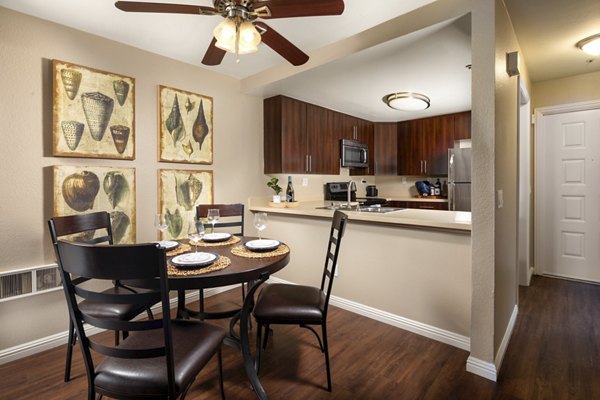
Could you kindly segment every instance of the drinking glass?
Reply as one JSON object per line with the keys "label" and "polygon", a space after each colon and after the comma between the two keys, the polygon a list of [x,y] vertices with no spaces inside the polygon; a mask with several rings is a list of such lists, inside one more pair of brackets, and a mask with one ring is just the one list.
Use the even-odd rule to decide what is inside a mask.
{"label": "drinking glass", "polygon": [[157,213],[156,215],[155,213],[154,224],[155,228],[162,234],[167,229],[169,224],[164,215],[164,214]]}
{"label": "drinking glass", "polygon": [[212,225],[212,233],[214,233],[214,228],[217,221],[218,223],[218,221],[220,217],[219,209],[208,209],[207,215],[208,223],[209,221]]}
{"label": "drinking glass", "polygon": [[254,216],[254,226],[257,230],[258,232],[259,240],[261,240],[261,233],[265,228],[266,230],[267,222],[267,214],[265,213],[256,213]]}
{"label": "drinking glass", "polygon": [[191,243],[195,244],[195,252],[198,253],[198,244],[202,239],[205,233],[204,225],[200,219],[191,224],[188,232],[188,237]]}

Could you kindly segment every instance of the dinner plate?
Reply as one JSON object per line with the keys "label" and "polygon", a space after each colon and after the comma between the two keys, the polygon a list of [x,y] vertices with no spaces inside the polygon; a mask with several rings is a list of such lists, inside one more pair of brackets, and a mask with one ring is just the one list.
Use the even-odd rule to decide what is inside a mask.
{"label": "dinner plate", "polygon": [[213,263],[220,257],[216,254],[204,252],[192,252],[179,255],[171,259],[171,263],[177,267],[182,268],[193,269],[209,265]]}
{"label": "dinner plate", "polygon": [[220,242],[228,240],[232,235],[228,233],[220,232],[215,232],[217,233],[213,233],[205,234],[203,237],[203,241],[208,242]]}
{"label": "dinner plate", "polygon": [[166,249],[167,250],[171,250],[179,246],[179,243],[175,241],[158,241],[154,243],[158,243],[160,246],[161,247]]}
{"label": "dinner plate", "polygon": [[246,248],[252,251],[259,252],[264,252],[273,250],[277,248],[280,244],[280,242],[276,240],[266,239],[260,239],[258,240],[253,240],[245,243]]}

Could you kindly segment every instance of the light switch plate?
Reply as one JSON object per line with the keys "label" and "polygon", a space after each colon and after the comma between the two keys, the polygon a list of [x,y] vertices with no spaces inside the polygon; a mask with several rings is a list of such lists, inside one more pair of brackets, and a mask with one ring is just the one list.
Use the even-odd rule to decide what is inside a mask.
{"label": "light switch plate", "polygon": [[308,179],[307,177],[303,177],[302,180],[302,186],[304,187],[308,186]]}

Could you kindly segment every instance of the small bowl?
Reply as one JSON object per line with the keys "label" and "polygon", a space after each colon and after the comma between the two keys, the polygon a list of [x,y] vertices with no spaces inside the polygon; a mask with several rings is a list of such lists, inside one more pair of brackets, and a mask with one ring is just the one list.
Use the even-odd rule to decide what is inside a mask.
{"label": "small bowl", "polygon": [[273,202],[268,202],[269,206],[275,208],[284,208],[286,207],[286,203],[284,202],[277,203]]}
{"label": "small bowl", "polygon": [[299,206],[300,202],[298,201],[294,201],[292,202],[287,202],[285,203],[285,207],[290,208],[295,208]]}

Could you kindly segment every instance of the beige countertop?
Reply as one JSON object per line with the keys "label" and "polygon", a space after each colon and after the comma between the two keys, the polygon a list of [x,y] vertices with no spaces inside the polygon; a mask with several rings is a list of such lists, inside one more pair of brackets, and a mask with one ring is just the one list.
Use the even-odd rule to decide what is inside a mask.
{"label": "beige countertop", "polygon": [[[470,233],[471,229],[471,212],[465,212],[434,210],[410,209],[405,209],[387,213],[373,213],[353,211],[347,211],[350,220],[360,221],[381,224],[388,224],[437,229],[452,230],[464,233]],[[326,209],[319,209],[316,207],[322,207],[330,204],[330,202],[318,201],[300,201],[297,207],[290,208],[284,207],[270,207],[267,198],[251,198],[249,201],[249,207],[250,211],[257,211],[278,214],[327,218],[331,218],[334,211]]]}

